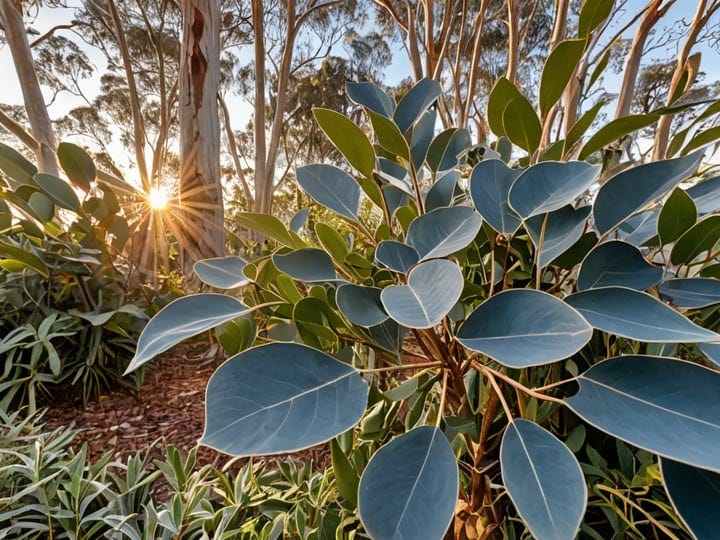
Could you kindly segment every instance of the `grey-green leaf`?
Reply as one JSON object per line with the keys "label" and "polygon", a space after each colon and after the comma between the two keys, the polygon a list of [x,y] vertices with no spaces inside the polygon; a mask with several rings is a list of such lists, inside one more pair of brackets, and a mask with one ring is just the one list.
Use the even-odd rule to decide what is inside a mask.
{"label": "grey-green leaf", "polygon": [[518,512],[534,537],[539,540],[574,540],[586,509],[587,491],[583,474],[579,464],[570,450],[553,435],[535,423],[524,419],[518,419],[509,424],[503,436],[500,453],[500,460],[503,482]]}
{"label": "grey-green leaf", "polygon": [[417,265],[408,273],[407,285],[395,285],[384,288],[381,294],[381,300],[386,312],[398,323],[409,328],[430,328],[440,323],[444,316],[448,314],[460,297],[464,284],[462,273],[457,264],[445,259],[438,259],[424,262]]}
{"label": "grey-green leaf", "polygon": [[598,178],[601,167],[577,161],[565,162],[557,162],[550,161],[539,163],[525,170],[514,182],[509,193],[509,204],[521,217],[526,218],[560,209],[564,206],[571,203],[587,190]]}
{"label": "grey-green leaf", "polygon": [[186,339],[199,334],[248,313],[248,308],[238,300],[230,296],[219,294],[196,294],[176,299],[161,310],[150,320],[143,330],[138,340],[136,352],[124,374],[130,373],[154,357]]}
{"label": "grey-green leaf", "polygon": [[613,240],[600,244],[590,251],[583,261],[578,274],[577,284],[579,290],[583,290],[608,286],[621,286],[639,290],[644,290],[658,284],[662,278],[662,270],[648,262],[638,248],[626,242]]}
{"label": "grey-green leaf", "polygon": [[193,268],[199,279],[212,287],[223,289],[230,289],[240,287],[250,282],[243,273],[243,269],[246,264],[245,260],[237,256],[229,256],[227,257],[211,258],[198,261],[194,264]]}
{"label": "grey-green leaf", "polygon": [[710,213],[714,213],[720,211],[720,177],[716,177],[711,179],[705,180],[687,189],[687,193],[693,200],[700,216]]}
{"label": "grey-green leaf", "polygon": [[398,104],[393,117],[400,130],[404,132],[424,113],[441,94],[441,89],[440,85],[437,81],[425,78],[414,85],[403,97]]}
{"label": "grey-green leaf", "polygon": [[661,297],[667,299],[674,305],[682,309],[696,309],[714,305],[720,303],[720,280],[711,278],[678,278],[676,279],[670,279],[661,283],[658,289]]}
{"label": "grey-green leaf", "polygon": [[351,322],[360,326],[369,327],[378,325],[388,319],[388,315],[384,310],[380,299],[381,289],[374,287],[369,287],[352,284],[344,284],[337,288],[336,299],[338,307],[345,317]]}
{"label": "grey-green leaf", "polygon": [[368,386],[356,370],[313,348],[293,343],[273,343],[250,349],[231,358],[218,368],[208,383],[206,398],[206,426],[200,443],[235,456],[265,455],[292,452],[324,442],[353,427],[362,418],[367,406]]}
{"label": "grey-green leaf", "polygon": [[77,195],[69,183],[53,175],[39,173],[34,176],[34,180],[41,189],[56,205],[79,214],[84,214]]}
{"label": "grey-green leaf", "polygon": [[326,251],[316,248],[303,248],[284,254],[273,254],[272,259],[277,269],[297,280],[309,282],[315,282],[332,281],[338,279],[331,259]]}
{"label": "grey-green leaf", "polygon": [[662,343],[695,343],[720,341],[720,335],[696,325],[684,316],[647,293],[623,287],[605,287],[591,289],[570,295],[564,301],[579,311],[592,326],[599,330],[638,341]]}
{"label": "grey-green leaf", "polygon": [[391,119],[395,106],[393,99],[375,84],[368,82],[362,82],[354,83],[350,82],[346,84],[346,90],[348,95],[352,101],[366,107],[370,110],[387,117]]}
{"label": "grey-green leaf", "polygon": [[472,170],[470,181],[470,191],[473,203],[478,212],[496,231],[508,234],[515,234],[521,223],[520,218],[508,204],[508,196],[513,183],[523,170],[511,169],[500,160],[491,159],[478,163]]}
{"label": "grey-green leaf", "polygon": [[547,293],[530,289],[512,289],[496,294],[484,302],[473,312],[460,329],[457,335],[460,342],[469,349],[480,352],[509,367],[520,368],[548,364],[571,356],[580,350],[592,337],[592,329],[579,313],[555,297]]}
{"label": "grey-green leaf", "polygon": [[417,252],[422,260],[448,256],[468,246],[474,239],[480,230],[482,223],[481,216],[471,208],[460,206],[438,208],[428,213],[417,217],[410,225],[407,236],[407,241]]}
{"label": "grey-green leaf", "polygon": [[436,181],[428,192],[425,197],[425,207],[426,211],[430,211],[440,207],[451,206],[453,201],[457,185],[461,174],[456,170],[451,170],[442,176]]}
{"label": "grey-green leaf", "polygon": [[297,168],[297,182],[307,194],[320,204],[348,218],[357,221],[361,197],[361,189],[358,183],[349,175],[340,169],[331,165],[319,164],[315,164]]}
{"label": "grey-green leaf", "polygon": [[395,272],[406,273],[416,264],[420,261],[420,257],[414,248],[406,244],[393,240],[384,240],[379,243],[375,252],[375,261],[385,266]]}
{"label": "grey-green leaf", "polygon": [[[539,261],[540,268],[544,267],[571,248],[581,237],[584,231],[590,211],[590,206],[584,206],[576,209],[570,204],[560,209],[544,215],[536,215],[526,220],[526,227],[535,246],[541,250]],[[540,246],[540,239],[543,235],[542,244]],[[544,222],[544,234],[542,234]]]}
{"label": "grey-green leaf", "polygon": [[578,377],[579,391],[573,396],[566,399],[566,404],[579,416],[592,425],[631,444],[663,456],[702,468],[720,471],[720,374],[696,364],[675,359],[633,355],[627,355],[606,360],[595,365]]}
{"label": "grey-green leaf", "polygon": [[659,463],[666,491],[673,506],[682,520],[697,539],[703,540],[720,539],[720,534],[715,517],[720,504],[720,474],[710,471],[690,466],[670,459],[662,458]]}
{"label": "grey-green leaf", "polygon": [[377,451],[368,464],[360,480],[358,500],[358,510],[365,529],[373,540],[390,540],[413,539],[441,540],[449,526],[455,510],[459,486],[457,460],[444,434],[437,428],[425,426],[410,431],[398,437]]}
{"label": "grey-green leaf", "polygon": [[601,234],[605,234],[633,214],[659,199],[683,180],[691,176],[697,171],[703,156],[702,151],[685,157],[649,163],[628,169],[612,177],[599,191],[594,203],[594,214],[596,226]]}

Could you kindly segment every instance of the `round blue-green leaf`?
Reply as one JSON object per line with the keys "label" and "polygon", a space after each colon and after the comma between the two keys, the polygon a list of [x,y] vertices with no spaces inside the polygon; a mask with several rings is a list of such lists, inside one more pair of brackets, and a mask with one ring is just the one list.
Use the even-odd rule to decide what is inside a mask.
{"label": "round blue-green leaf", "polygon": [[376,85],[369,82],[360,82],[356,83],[350,82],[346,84],[346,91],[351,100],[365,107],[370,110],[387,117],[391,118],[395,108],[395,104],[392,98]]}
{"label": "round blue-green leaf", "polygon": [[305,207],[307,208],[303,208],[294,214],[289,223],[289,228],[296,233],[306,226],[309,214],[309,208]]}
{"label": "round blue-green leaf", "polygon": [[716,366],[720,368],[720,343],[701,343],[697,346],[709,360]]}
{"label": "round blue-green leaf", "polygon": [[368,287],[351,284],[344,284],[337,289],[336,298],[337,303],[340,310],[349,321],[360,326],[369,327],[378,325],[388,319],[388,315],[384,310],[380,299],[381,293],[381,289],[374,287]]}
{"label": "round blue-green leaf", "polygon": [[516,509],[534,537],[539,540],[574,540],[586,509],[587,489],[581,468],[572,452],[556,437],[535,423],[527,420],[519,419],[509,423],[503,436],[500,453],[500,460],[503,482]]}
{"label": "round blue-green leaf", "polygon": [[444,257],[452,254],[466,247],[474,240],[482,225],[482,217],[471,208],[460,206],[438,208],[413,220],[408,230],[407,241],[417,252],[422,260]]}
{"label": "round blue-green leaf", "polygon": [[424,113],[441,94],[441,89],[440,85],[437,81],[426,78],[419,81],[405,94],[396,107],[393,118],[402,132],[407,131],[410,126]]}
{"label": "round blue-green leaf", "polygon": [[154,357],[186,339],[218,326],[248,313],[248,308],[235,298],[230,296],[219,294],[196,294],[179,298],[170,303],[157,313],[148,323],[143,330],[138,340],[136,352],[124,374],[130,373]]}
{"label": "round blue-green leaf", "polygon": [[601,234],[605,234],[633,214],[659,199],[682,181],[691,176],[697,171],[703,156],[702,151],[680,158],[649,163],[631,168],[617,174],[601,187],[595,200],[593,212],[596,226]]}
{"label": "round blue-green leaf", "polygon": [[470,316],[458,331],[458,340],[469,349],[480,352],[509,367],[518,368],[548,364],[568,357],[579,351],[592,337],[592,329],[580,314],[557,298],[547,293],[530,289],[512,289],[496,294],[481,304]]}
{"label": "round blue-green leaf", "polygon": [[420,258],[416,250],[412,247],[406,244],[392,240],[384,240],[379,243],[375,252],[375,261],[385,266],[393,271],[401,273],[407,273],[413,266],[419,262]]}
{"label": "round blue-green leaf", "polygon": [[608,286],[622,286],[638,290],[644,290],[658,284],[662,278],[662,270],[648,263],[638,248],[626,242],[613,240],[600,244],[590,251],[583,261],[579,271],[577,283],[579,290],[583,290]]}
{"label": "round blue-green leaf", "polygon": [[467,129],[450,128],[437,135],[429,146],[427,153],[426,162],[429,168],[434,172],[448,170],[458,164],[458,156],[470,146],[470,136]]}
{"label": "round blue-green leaf", "polygon": [[715,214],[704,217],[684,233],[673,245],[670,255],[670,259],[673,264],[687,264],[691,262],[705,251],[711,250],[720,239],[720,215]]}
{"label": "round blue-green leaf", "polygon": [[193,268],[199,279],[212,287],[223,289],[230,289],[240,287],[250,282],[249,280],[243,273],[243,269],[246,265],[246,261],[240,257],[236,256],[223,257],[206,259],[199,261],[194,264]]}
{"label": "round blue-green leaf", "polygon": [[716,177],[701,182],[687,189],[687,193],[693,200],[697,209],[698,215],[702,216],[706,214],[718,212],[720,209],[720,177]]}
{"label": "round blue-green leaf", "polygon": [[385,287],[382,291],[381,298],[383,306],[392,319],[404,326],[411,328],[430,328],[440,323],[444,316],[448,314],[460,297],[464,284],[462,273],[458,265],[451,261],[444,259],[438,259],[421,263],[414,267],[408,275],[407,285]]}
{"label": "round blue-green leaf", "polygon": [[398,437],[377,451],[368,464],[360,480],[358,499],[358,509],[363,524],[369,536],[375,540],[387,540],[416,539],[441,540],[449,526],[456,506],[459,486],[457,460],[444,434],[439,429],[424,425]]}
{"label": "round blue-green leaf", "polygon": [[521,170],[512,169],[499,159],[482,160],[472,170],[470,181],[470,191],[472,200],[476,210],[496,231],[508,234],[515,234],[521,223],[520,218],[508,204],[508,196],[513,183],[522,172]]}
{"label": "round blue-green leaf", "polygon": [[433,139],[437,113],[432,109],[424,112],[416,123],[412,131],[411,142],[411,155],[413,164],[418,171],[424,162],[430,145]]}
{"label": "round blue-green leaf", "polygon": [[303,248],[284,254],[273,254],[272,259],[277,269],[295,279],[308,282],[315,282],[330,281],[338,279],[331,258],[325,251],[315,248]]}
{"label": "round blue-green leaf", "polygon": [[711,278],[679,278],[667,280],[660,284],[659,289],[661,297],[668,299],[671,303],[679,308],[686,309],[696,309],[720,303],[720,280]]}
{"label": "round blue-green leaf", "polygon": [[702,540],[720,539],[720,530],[717,526],[716,514],[720,504],[720,474],[691,466],[676,461],[662,458],[659,463],[666,491],[673,506],[682,520],[695,537]]}
{"label": "round blue-green leaf", "polygon": [[453,170],[446,173],[435,182],[428,192],[425,198],[425,207],[426,211],[430,211],[440,207],[451,206],[453,201],[460,174],[457,170]]}
{"label": "round blue-green leaf", "polygon": [[593,327],[599,330],[638,341],[661,343],[692,343],[720,341],[720,336],[693,323],[683,315],[646,293],[623,287],[601,287],[587,290],[570,295],[564,300],[571,306],[578,310]]}
{"label": "round blue-green leaf", "polygon": [[565,400],[568,407],[587,422],[604,431],[631,444],[665,457],[710,470],[720,471],[720,374],[696,364],[675,359],[635,355],[627,355],[600,362],[578,377],[579,391],[573,396]]}
{"label": "round blue-green leaf", "polygon": [[353,427],[362,418],[367,406],[368,387],[357,370],[314,348],[292,343],[272,343],[250,349],[229,359],[215,372],[208,383],[206,394],[206,426],[200,443],[228,454],[239,456],[265,455],[292,452],[324,442]]}
{"label": "round blue-green leaf", "polygon": [[586,191],[598,178],[601,166],[577,161],[563,162],[545,161],[532,166],[524,171],[511,186],[509,194],[509,204],[521,217],[525,218],[557,210],[571,203]]}
{"label": "round blue-green leaf", "polygon": [[335,166],[322,164],[315,164],[297,168],[297,179],[298,183],[306,193],[318,203],[344,216],[357,221],[361,197],[361,189],[358,183],[349,175]]}
{"label": "round blue-green leaf", "polygon": [[[582,237],[590,211],[590,206],[585,206],[575,209],[571,204],[548,214],[534,216],[526,220],[526,227],[535,246],[540,249],[539,265],[542,269],[552,261],[566,252]],[[545,223],[545,228],[543,236],[543,223]],[[539,242],[542,235],[542,244]]]}

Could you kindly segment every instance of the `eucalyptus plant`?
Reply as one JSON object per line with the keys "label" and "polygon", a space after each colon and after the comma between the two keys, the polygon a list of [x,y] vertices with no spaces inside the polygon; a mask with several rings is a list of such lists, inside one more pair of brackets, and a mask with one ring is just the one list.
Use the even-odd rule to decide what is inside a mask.
{"label": "eucalyptus plant", "polygon": [[[567,434],[584,423],[658,456],[665,490],[689,531],[701,538],[715,525],[707,508],[720,506],[720,335],[695,322],[720,302],[716,245],[720,239],[720,177],[683,189],[680,184],[697,176],[703,153],[627,168],[597,188],[602,166],[582,161],[554,161],[533,151],[523,166],[510,167],[493,148],[472,146],[467,130],[450,128],[436,134],[435,101],[441,96],[438,83],[423,79],[398,102],[371,83],[348,83],[347,94],[363,109],[374,134],[372,140],[350,119],[329,109],[314,110],[319,125],[347,160],[347,169],[316,163],[297,169],[297,183],[314,202],[337,214],[334,223],[313,222],[313,213],[301,212],[288,228],[273,216],[246,213],[239,220],[275,243],[277,248],[250,262],[236,256],[197,262],[195,272],[208,286],[228,291],[194,294],[177,299],[158,313],[143,330],[130,372],[189,336],[217,327],[222,342],[236,354],[220,366],[207,385],[206,428],[200,443],[235,456],[283,454],[331,440],[334,473],[342,497],[357,514],[372,539],[444,537],[459,504],[490,530],[504,518],[500,496],[506,492],[531,535],[542,540],[574,539],[586,512],[589,487]],[[673,356],[679,350],[697,352],[694,362]]]}

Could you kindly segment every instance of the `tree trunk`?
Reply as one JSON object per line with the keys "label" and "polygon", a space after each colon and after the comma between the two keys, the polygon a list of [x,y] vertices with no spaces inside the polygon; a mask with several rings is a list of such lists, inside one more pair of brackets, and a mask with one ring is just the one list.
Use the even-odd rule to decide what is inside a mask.
{"label": "tree trunk", "polygon": [[37,143],[35,150],[39,171],[55,175],[59,173],[56,155],[56,142],[52,126],[34,67],[33,59],[22,17],[21,4],[15,4],[12,0],[0,0],[0,18],[13,59],[15,67],[22,90],[25,108],[34,138]]}
{"label": "tree trunk", "polygon": [[272,187],[267,185],[266,162],[267,152],[265,126],[265,49],[264,40],[264,13],[262,0],[252,0],[252,14],[255,58],[255,97],[253,122],[254,126],[255,160],[254,182],[255,198],[254,211],[262,213],[269,211],[265,206],[264,202],[268,196],[267,192],[272,191]]}
{"label": "tree trunk", "polygon": [[204,258],[222,256],[224,252],[224,223],[222,190],[220,178],[220,131],[217,98],[219,86],[219,3],[215,0],[182,0],[181,5],[183,17],[183,37],[180,68],[180,104],[179,109],[180,131],[180,203],[182,218],[179,228],[182,233],[180,240],[186,272],[194,261]]}

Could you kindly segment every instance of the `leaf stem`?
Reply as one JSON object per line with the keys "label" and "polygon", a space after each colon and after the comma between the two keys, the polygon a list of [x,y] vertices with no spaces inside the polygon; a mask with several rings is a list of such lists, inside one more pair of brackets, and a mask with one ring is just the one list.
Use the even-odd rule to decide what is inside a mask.
{"label": "leaf stem", "polygon": [[531,396],[541,400],[555,402],[555,403],[564,404],[562,399],[543,394],[522,384],[508,376],[500,372],[473,360],[471,365],[488,376],[496,376],[514,387]]}
{"label": "leaf stem", "polygon": [[433,362],[411,364],[407,364],[398,366],[392,366],[377,368],[372,368],[358,369],[357,371],[364,374],[369,373],[383,372],[396,371],[410,369],[418,369],[434,367],[441,367],[444,363],[437,361]]}
{"label": "leaf stem", "polygon": [[440,428],[441,422],[444,416],[444,411],[446,399],[448,378],[448,371],[446,368],[443,372],[442,391],[441,396],[436,423],[436,428]]}

